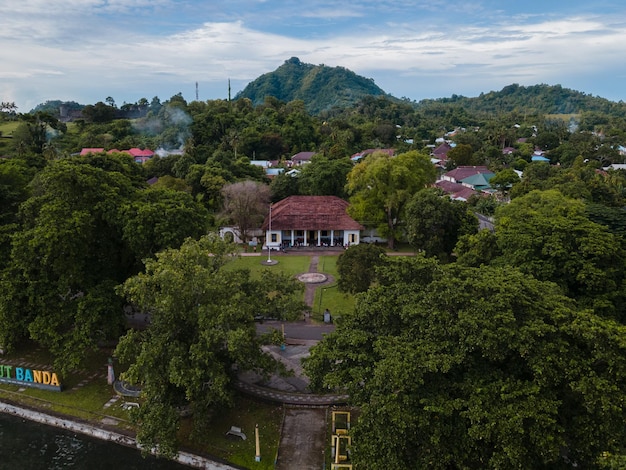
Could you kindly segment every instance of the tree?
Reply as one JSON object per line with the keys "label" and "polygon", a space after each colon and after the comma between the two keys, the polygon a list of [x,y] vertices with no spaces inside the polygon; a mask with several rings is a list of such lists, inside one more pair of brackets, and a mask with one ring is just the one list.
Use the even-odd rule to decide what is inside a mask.
{"label": "tree", "polygon": [[596,309],[601,309],[609,314],[622,316],[622,305],[624,294],[624,265],[626,257],[619,239],[604,226],[594,223],[587,217],[584,202],[569,198],[555,190],[533,191],[525,196],[514,199],[510,204],[500,207],[496,213],[496,235],[501,255],[496,262],[517,267],[523,272],[542,280],[551,281],[561,286],[566,294]]}
{"label": "tree", "polygon": [[313,195],[329,196],[333,195],[341,198],[345,198],[346,194],[345,190],[347,174],[352,170],[353,164],[349,158],[329,159],[321,155],[316,155],[312,157],[311,162],[303,166],[298,180],[300,194]]}
{"label": "tree", "polygon": [[460,166],[464,166],[471,165],[474,161],[473,157],[474,151],[471,145],[467,144],[458,144],[447,153],[448,158],[451,160],[456,167]]}
{"label": "tree", "polygon": [[236,226],[239,236],[244,243],[247,243],[250,231],[260,227],[266,214],[269,210],[270,194],[270,190],[268,186],[264,184],[252,181],[245,181],[226,185],[222,190],[222,194],[224,201],[224,208],[223,212],[224,216]]}
{"label": "tree", "polygon": [[289,174],[281,173],[274,177],[270,183],[271,197],[271,201],[274,203],[293,195],[299,195],[298,186],[298,176]]}
{"label": "tree", "polygon": [[466,266],[477,267],[489,264],[501,254],[498,248],[496,235],[491,230],[483,229],[475,234],[467,234],[459,237],[455,250],[457,264]]}
{"label": "tree", "polygon": [[10,248],[10,238],[18,229],[18,211],[20,204],[27,200],[29,193],[28,184],[32,177],[32,171],[21,161],[17,159],[10,159],[12,160],[0,161],[0,272],[9,260]]}
{"label": "tree", "polygon": [[586,310],[579,311],[554,283],[539,281],[511,267],[460,268],[454,265],[441,265],[419,258],[390,260],[379,271],[379,284],[360,297],[353,315],[344,317],[344,322],[313,349],[304,367],[316,388],[346,390],[350,395],[352,404],[360,408],[360,418],[351,430],[353,464],[366,468],[448,469],[453,468],[594,468],[601,454],[620,452],[625,435],[623,397],[626,390],[625,327]]}
{"label": "tree", "polygon": [[178,249],[169,249],[146,261],[145,272],[131,278],[123,284],[121,291],[135,307],[150,314],[150,323],[145,331],[130,330],[120,341],[115,354],[128,368],[122,378],[142,387],[142,405],[136,412],[135,419],[140,426],[137,435],[138,442],[146,449],[157,448],[160,454],[173,455],[178,449],[177,433],[181,409],[191,410],[195,435],[200,438],[204,433],[213,407],[232,405],[232,383],[238,371],[252,370],[263,371],[273,370],[276,365],[269,355],[261,352],[253,316],[273,314],[278,307],[284,319],[302,314],[303,302],[294,294],[302,294],[302,286],[295,278],[267,270],[262,277],[253,279],[249,271],[230,268],[228,264],[234,259],[235,246],[221,240],[217,234],[212,233],[197,240],[189,239]]}
{"label": "tree", "polygon": [[168,248],[178,248],[187,237],[198,238],[207,232],[209,217],[205,208],[191,197],[188,193],[164,188],[152,188],[140,193],[122,207],[120,211],[123,217],[122,238],[132,250],[137,260],[142,260],[148,257],[153,257],[156,253]]}
{"label": "tree", "polygon": [[181,244],[186,237],[206,233],[207,214],[204,208],[187,194],[164,190],[145,189],[138,166],[128,156],[103,154],[97,157],[77,157],[52,162],[34,178],[31,184],[32,196],[21,204],[17,228],[11,236],[11,252],[0,280],[0,342],[7,349],[15,348],[21,339],[30,339],[47,348],[54,358],[56,368],[64,373],[77,367],[85,358],[85,351],[96,348],[101,341],[118,338],[124,327],[122,299],[115,291],[115,287],[141,268],[140,258],[151,256],[158,250]]}
{"label": "tree", "polygon": [[422,189],[415,194],[406,207],[405,225],[408,242],[418,250],[423,251],[427,257],[434,256],[445,262],[450,260],[454,248],[458,240],[462,235],[476,233],[478,226],[478,219],[470,212],[466,203],[458,201],[453,201],[438,189]]}
{"label": "tree", "polygon": [[340,291],[354,294],[367,291],[375,279],[375,268],[383,262],[383,258],[386,254],[383,248],[376,245],[365,243],[351,246],[337,258],[337,270],[339,275],[338,286]]}
{"label": "tree", "polygon": [[515,184],[519,182],[520,178],[516,172],[512,169],[505,169],[495,174],[489,181],[490,186],[494,189],[502,194],[503,198],[507,198],[508,194],[513,186]]}
{"label": "tree", "polygon": [[405,205],[415,193],[430,183],[434,182],[436,171],[428,156],[415,151],[411,151],[392,158],[383,153],[374,153],[356,165],[348,175],[347,189],[350,195],[351,205],[348,210],[351,216],[365,225],[377,227],[380,235],[387,238],[389,248],[394,249],[396,239],[400,236],[399,225],[403,219]]}
{"label": "tree", "polygon": [[0,342],[7,348],[12,348],[25,336],[48,348],[55,359],[55,366],[63,373],[74,369],[85,357],[85,351],[97,347],[98,342],[118,336],[122,330],[123,318],[121,301],[112,288],[127,277],[135,263],[131,252],[121,239],[120,208],[135,192],[131,179],[119,172],[108,172],[90,165],[88,159],[78,158],[57,161],[49,165],[34,178],[32,185],[33,196],[22,204],[20,215],[21,230],[13,235],[11,256],[7,270],[3,274],[0,301]]}

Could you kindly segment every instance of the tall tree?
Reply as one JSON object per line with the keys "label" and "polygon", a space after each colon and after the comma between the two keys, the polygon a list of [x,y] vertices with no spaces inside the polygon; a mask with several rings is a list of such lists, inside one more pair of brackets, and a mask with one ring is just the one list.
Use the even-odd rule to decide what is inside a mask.
{"label": "tall tree", "polygon": [[0,300],[0,320],[3,346],[10,348],[23,336],[29,337],[49,348],[55,359],[55,366],[63,372],[74,369],[84,358],[85,350],[96,347],[98,342],[118,335],[121,331],[123,318],[120,299],[112,288],[125,279],[134,263],[131,252],[121,239],[119,208],[135,191],[129,178],[121,173],[104,171],[89,164],[89,159],[68,159],[58,161],[46,167],[32,182],[33,196],[23,204],[20,214],[22,229],[14,235],[9,266],[3,276]]}
{"label": "tall tree", "polygon": [[128,279],[121,290],[129,301],[143,311],[150,313],[150,323],[145,331],[130,330],[121,340],[116,350],[116,356],[130,368],[122,375],[124,379],[141,386],[143,403],[135,416],[139,425],[138,440],[146,449],[156,447],[163,455],[173,455],[178,449],[177,433],[180,410],[186,408],[192,412],[195,435],[201,438],[206,428],[213,406],[229,406],[232,402],[232,382],[240,370],[272,370],[276,365],[270,356],[261,351],[254,321],[255,314],[272,315],[278,308],[283,317],[292,318],[302,313],[303,303],[294,293],[302,294],[302,285],[291,276],[278,274],[268,270],[261,278],[253,279],[248,271],[229,267],[236,247],[223,241],[213,232],[196,241],[189,238],[178,250],[172,249],[159,253],[156,258],[147,260],[145,272]]}
{"label": "tall tree", "polygon": [[626,327],[588,311],[578,311],[572,300],[564,296],[555,284],[537,280],[511,267],[460,268],[454,265],[439,266],[429,259],[390,259],[379,273],[379,284],[358,299],[354,315],[345,317],[336,330],[315,347],[305,365],[315,387],[348,390],[352,403],[360,408],[360,418],[351,430],[353,463],[366,468],[448,469],[453,468],[593,468],[604,453],[620,452],[625,436],[623,397],[626,387],[626,344],[623,339]]}
{"label": "tall tree", "polygon": [[337,260],[337,270],[339,275],[338,286],[340,291],[354,294],[367,291],[375,279],[375,267],[384,262],[383,257],[386,253],[382,247],[376,245],[365,243],[350,246],[345,252],[341,254]]}
{"label": "tall tree", "polygon": [[621,245],[620,239],[611,233],[606,227],[593,222],[588,218],[584,203],[579,200],[568,198],[557,190],[535,191],[515,199],[510,204],[500,207],[496,213],[496,235],[498,246],[502,253],[497,262],[518,267],[522,271],[539,279],[554,282],[561,286],[566,294],[594,308],[604,310],[608,314],[623,316],[624,288],[626,254]]}
{"label": "tall tree", "polygon": [[436,171],[427,155],[414,151],[410,151],[391,158],[383,152],[375,152],[356,165],[348,175],[347,189],[350,195],[351,205],[349,209],[350,215],[367,226],[373,226],[377,228],[381,236],[387,238],[389,248],[394,248],[396,239],[400,236],[399,224],[403,221],[405,205],[415,193],[435,181]]}
{"label": "tall tree", "polygon": [[243,181],[224,186],[222,190],[222,194],[224,202],[224,208],[223,215],[237,227],[239,237],[245,244],[248,240],[250,231],[260,227],[269,209],[270,195],[270,191],[269,186],[264,184],[253,181]]}
{"label": "tall tree", "polygon": [[406,229],[408,242],[417,249],[424,251],[426,256],[435,256],[442,261],[449,261],[458,239],[463,235],[475,233],[478,228],[478,220],[469,210],[468,206],[465,202],[453,201],[439,190],[428,188],[417,192],[409,202],[406,209]]}
{"label": "tall tree", "polygon": [[346,193],[345,188],[347,175],[353,169],[353,164],[349,158],[329,159],[322,155],[314,155],[310,163],[302,167],[299,177],[299,190],[300,194],[313,195],[333,195],[342,198],[346,198]]}

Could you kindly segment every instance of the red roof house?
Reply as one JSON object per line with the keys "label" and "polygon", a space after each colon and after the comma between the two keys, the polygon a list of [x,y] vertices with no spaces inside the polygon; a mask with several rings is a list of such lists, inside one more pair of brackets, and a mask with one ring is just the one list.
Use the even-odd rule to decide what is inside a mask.
{"label": "red roof house", "polygon": [[465,179],[471,176],[482,174],[483,175],[493,175],[493,172],[485,166],[460,166],[455,169],[448,172],[442,175],[442,179],[448,181],[455,182],[461,182]]}
{"label": "red roof house", "polygon": [[284,246],[328,246],[358,244],[360,240],[360,232],[364,227],[348,215],[347,210],[349,203],[341,198],[334,196],[291,196],[272,205],[271,209],[262,226],[262,230],[266,231],[268,245],[273,247]]}

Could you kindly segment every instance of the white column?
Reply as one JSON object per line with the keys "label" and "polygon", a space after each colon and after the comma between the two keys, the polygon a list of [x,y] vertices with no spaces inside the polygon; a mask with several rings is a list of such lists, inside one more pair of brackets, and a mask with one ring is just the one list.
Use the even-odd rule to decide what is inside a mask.
{"label": "white column", "polygon": [[294,236],[295,232],[292,228],[291,233],[291,246],[293,247],[295,244],[295,240]]}
{"label": "white column", "polygon": [[306,246],[307,246],[307,230],[303,230],[303,245]]}
{"label": "white column", "polygon": [[330,233],[330,246],[334,246],[334,230],[331,230]]}
{"label": "white column", "polygon": [[317,233],[317,246],[321,246],[321,230],[318,230]]}

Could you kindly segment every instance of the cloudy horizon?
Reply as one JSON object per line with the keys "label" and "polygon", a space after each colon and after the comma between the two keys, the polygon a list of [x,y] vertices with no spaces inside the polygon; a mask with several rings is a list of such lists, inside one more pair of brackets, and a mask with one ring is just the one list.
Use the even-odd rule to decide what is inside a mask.
{"label": "cloudy horizon", "polygon": [[616,1],[585,2],[579,1],[525,2],[478,0],[457,4],[437,0],[423,1],[349,1],[339,4],[318,0],[306,3],[292,1],[234,0],[223,6],[194,0],[23,0],[0,5],[0,101],[16,102],[19,112],[29,112],[35,105],[50,100],[74,101],[90,105],[112,96],[118,105],[156,96],[163,101],[180,92],[188,102],[195,99],[197,81],[199,100],[227,99],[229,79],[233,96],[260,75],[273,71],[292,56],[314,65],[342,66],[373,80],[386,93],[415,100],[448,97],[452,95],[475,96],[515,83],[525,86],[539,84],[558,85],[615,101],[626,100],[622,81],[625,74],[626,6]]}

